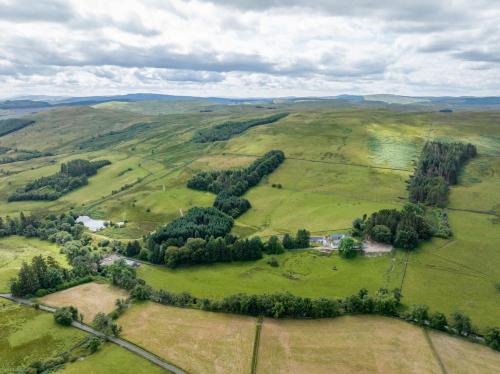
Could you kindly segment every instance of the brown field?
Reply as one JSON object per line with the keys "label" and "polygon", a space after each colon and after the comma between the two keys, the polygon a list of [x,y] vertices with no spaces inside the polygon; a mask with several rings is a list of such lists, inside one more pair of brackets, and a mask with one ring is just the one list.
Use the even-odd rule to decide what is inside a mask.
{"label": "brown field", "polygon": [[56,307],[71,306],[78,308],[79,312],[84,315],[84,322],[90,323],[98,312],[109,313],[115,309],[115,301],[119,298],[127,298],[128,294],[126,291],[115,287],[109,284],[96,283],[92,282],[74,287],[48,295],[38,300],[40,302],[47,305]]}
{"label": "brown field", "polygon": [[500,354],[487,347],[464,340],[466,339],[453,338],[441,333],[431,331],[429,333],[432,339],[435,348],[448,373],[487,374],[500,373]]}
{"label": "brown field", "polygon": [[118,320],[123,329],[122,336],[126,339],[139,345],[191,373],[250,373],[251,363],[256,324],[255,318],[171,307],[150,302],[135,305]]}
{"label": "brown field", "polygon": [[371,316],[350,316],[328,320],[292,320],[278,321],[266,319],[262,327],[257,369],[257,373],[402,373],[441,373],[440,367],[425,337],[422,329],[407,323],[393,319]]}

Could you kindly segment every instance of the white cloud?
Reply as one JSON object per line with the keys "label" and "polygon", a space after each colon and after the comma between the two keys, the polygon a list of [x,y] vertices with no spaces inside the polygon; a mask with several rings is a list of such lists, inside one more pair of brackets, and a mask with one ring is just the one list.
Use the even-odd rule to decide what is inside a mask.
{"label": "white cloud", "polygon": [[89,95],[141,91],[150,91],[183,94],[236,96],[325,95],[344,93],[375,93],[477,95],[491,95],[500,93],[500,5],[494,0],[479,0],[473,8],[466,0],[379,1],[365,0],[310,0],[255,0],[229,1],[93,0],[39,0],[31,7],[15,0],[0,0],[0,96],[29,93]]}

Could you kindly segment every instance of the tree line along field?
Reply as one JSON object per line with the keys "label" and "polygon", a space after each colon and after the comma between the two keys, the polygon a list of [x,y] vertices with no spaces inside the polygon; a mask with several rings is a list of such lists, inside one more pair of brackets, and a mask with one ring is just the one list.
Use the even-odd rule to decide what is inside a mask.
{"label": "tree line along field", "polygon": [[[416,372],[439,373],[443,371],[462,373],[495,373],[500,363],[500,355],[489,348],[439,332],[429,330],[392,318],[376,316],[346,316],[333,319],[307,320],[278,320],[265,318],[261,323],[257,318],[167,306],[151,302],[134,302],[117,321],[122,328],[121,337],[153,353],[190,373],[221,373],[250,372],[253,365],[256,373],[275,373],[304,372],[327,373],[333,370],[343,372],[412,373]],[[43,359],[59,353],[84,334],[72,328],[57,325],[50,314],[1,300],[0,323],[5,337],[0,336],[0,343],[4,346],[0,354],[10,359],[6,361],[10,368],[30,362],[33,357]],[[162,372],[159,368],[125,350],[106,342],[96,353],[75,362],[65,364],[59,372],[68,373],[88,371],[94,373],[119,373],[125,370],[133,370],[139,373]],[[44,299],[40,301],[59,306],[81,303],[85,304],[91,295],[85,293],[82,300],[82,285],[53,294],[54,300]],[[119,295],[109,286],[92,283],[93,287],[102,287],[100,298],[113,299]],[[19,354],[41,340],[45,339],[43,349],[30,351],[31,356],[25,357]],[[36,329],[37,334],[26,334],[27,329]],[[260,334],[256,336],[256,328],[260,324]]]}
{"label": "tree line along field", "polygon": [[[434,310],[448,312],[459,307],[483,327],[499,319],[498,292],[495,286],[500,280],[498,269],[492,266],[499,263],[498,244],[500,228],[498,223],[499,155],[499,112],[451,113],[411,112],[372,108],[334,108],[327,104],[277,104],[275,112],[290,112],[288,116],[273,124],[253,127],[227,141],[200,145],[190,142],[196,131],[224,122],[269,116],[273,111],[263,111],[250,106],[217,106],[211,113],[201,113],[196,105],[173,113],[156,102],[154,110],[146,109],[147,104],[135,103],[133,113],[120,106],[107,105],[102,108],[69,108],[35,114],[36,124],[0,138],[0,146],[15,146],[53,152],[55,156],[0,166],[13,174],[0,176],[0,212],[7,214],[23,211],[47,212],[76,207],[96,218],[129,221],[124,229],[107,229],[98,234],[119,239],[138,238],[195,206],[212,206],[213,194],[187,189],[186,183],[197,171],[247,165],[270,149],[282,149],[287,158],[279,168],[244,195],[253,207],[236,220],[234,232],[243,235],[259,234],[265,236],[295,231],[303,226],[313,233],[340,231],[349,228],[354,218],[385,208],[398,208],[407,201],[406,182],[422,146],[427,139],[470,142],[477,145],[479,155],[467,165],[456,186],[451,187],[448,208],[464,211],[450,211],[450,220],[455,236],[447,242],[436,239],[411,254],[407,267],[403,266],[403,254],[398,251],[394,267],[391,257],[367,258],[345,264],[335,256],[318,259],[319,267],[303,254],[288,254],[283,257],[284,266],[272,271],[266,263],[229,264],[183,268],[173,271],[145,266],[139,272],[155,286],[192,291],[196,296],[213,295],[237,291],[260,292],[266,287],[307,295],[312,287],[342,297],[359,288],[402,283],[405,304],[426,303]],[[53,173],[61,162],[74,158],[98,159],[103,156],[113,162],[89,180],[89,184],[53,202],[30,202],[6,203],[6,196],[17,186],[37,177]],[[135,124],[155,122],[147,131],[130,130]],[[84,144],[94,136],[103,149],[93,150]],[[139,177],[141,182],[114,194],[122,186],[135,183]],[[298,280],[287,278],[288,271],[298,274]],[[386,275],[391,268],[390,282],[386,282]],[[282,184],[282,189],[273,188],[272,184]],[[338,271],[331,270],[330,264],[337,265]],[[297,265],[288,265],[292,257]]]}

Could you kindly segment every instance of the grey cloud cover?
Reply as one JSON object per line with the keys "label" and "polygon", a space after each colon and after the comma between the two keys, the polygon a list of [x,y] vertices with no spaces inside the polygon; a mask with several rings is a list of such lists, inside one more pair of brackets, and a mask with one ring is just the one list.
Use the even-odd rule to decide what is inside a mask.
{"label": "grey cloud cover", "polygon": [[41,0],[27,4],[21,1],[0,0],[0,97],[29,90],[38,93],[57,93],[98,94],[110,91],[131,91],[150,90],[175,93],[240,96],[329,95],[344,93],[457,94],[500,94],[500,3],[493,0],[423,0],[419,1],[325,0],[240,0],[232,1],[214,0],[170,1],[148,0],[65,0]]}

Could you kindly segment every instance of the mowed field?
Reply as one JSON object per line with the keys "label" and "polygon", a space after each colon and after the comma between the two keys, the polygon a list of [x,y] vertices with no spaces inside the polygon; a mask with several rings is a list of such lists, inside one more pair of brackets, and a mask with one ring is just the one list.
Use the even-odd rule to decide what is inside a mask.
{"label": "mowed field", "polygon": [[28,239],[15,236],[0,239],[0,293],[4,293],[9,292],[10,279],[15,277],[23,262],[29,262],[34,256],[41,255],[54,257],[61,265],[66,266],[67,264],[65,256],[61,254],[58,246],[54,244],[36,239]]}
{"label": "mowed field", "polygon": [[422,373],[442,373],[440,361],[448,373],[497,373],[500,366],[500,354],[486,347],[440,333],[430,332],[428,338],[422,328],[395,319],[373,316],[351,316],[328,320],[300,321],[289,320],[281,321],[265,319],[262,327],[257,368],[258,373]]}
{"label": "mowed field", "polygon": [[190,373],[250,373],[256,324],[256,318],[170,307],[150,302],[135,305],[117,320],[123,329],[122,336]]}
{"label": "mowed field", "polygon": [[79,312],[83,314],[85,323],[91,323],[98,312],[107,314],[113,311],[116,307],[115,303],[117,299],[127,299],[129,295],[127,291],[118,288],[106,283],[101,283],[91,282],[54,293],[38,299],[40,303],[54,307],[73,306],[77,308]]}
{"label": "mowed field", "polygon": [[16,367],[26,366],[37,360],[45,360],[69,350],[87,336],[84,332],[76,329],[61,326],[55,323],[53,316],[49,313],[38,311],[30,307],[22,306],[12,302],[0,298],[0,373],[12,373]]}

